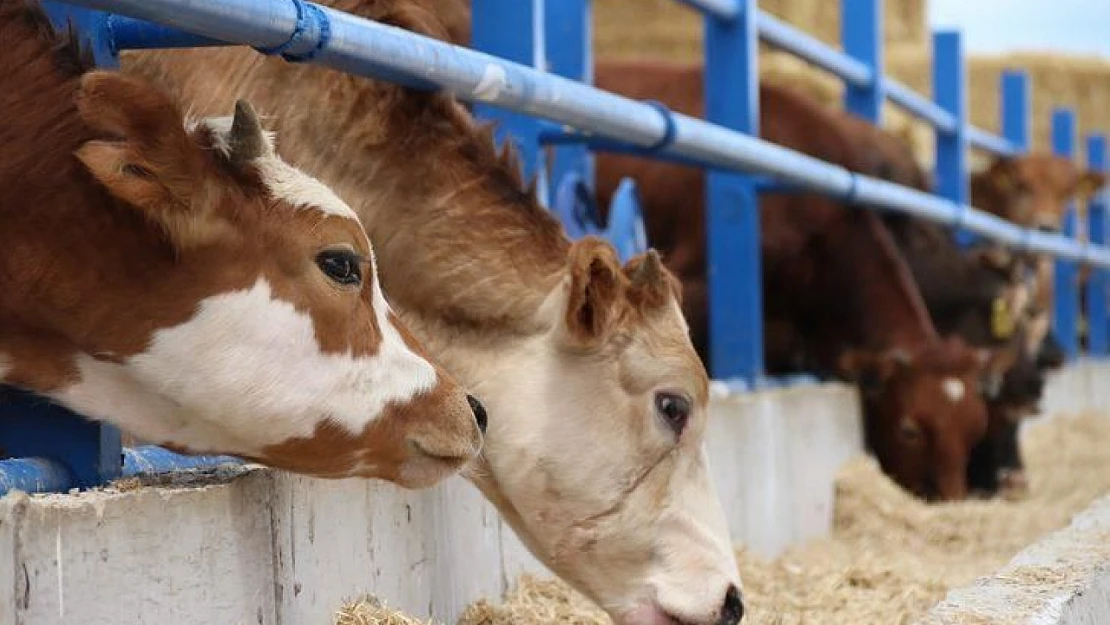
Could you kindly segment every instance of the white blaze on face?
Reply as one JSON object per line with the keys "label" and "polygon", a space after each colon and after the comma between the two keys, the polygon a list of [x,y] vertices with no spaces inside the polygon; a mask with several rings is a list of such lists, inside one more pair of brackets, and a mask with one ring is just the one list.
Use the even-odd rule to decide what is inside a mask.
{"label": "white blaze on face", "polygon": [[268,155],[254,161],[263,182],[274,198],[279,199],[295,207],[316,209],[327,215],[352,219],[358,221],[357,214],[328,187],[316,179],[289,165],[276,156]]}
{"label": "white blaze on face", "polygon": [[[315,178],[288,164],[277,155],[274,146],[274,133],[264,130],[263,135],[265,141],[263,154],[252,161],[265,185],[275,199],[281,200],[297,208],[318,210],[326,215],[353,219],[358,222],[358,217],[352,208],[340,198],[328,187]],[[215,117],[190,122],[187,126],[190,130],[202,125],[211,129],[215,134],[218,149],[227,154],[231,151],[227,140],[233,121],[233,117]]]}
{"label": "white blaze on face", "polygon": [[965,385],[962,380],[955,378],[945,378],[941,384],[944,395],[953,403],[957,403],[963,399],[966,391]]}
{"label": "white blaze on face", "polygon": [[377,354],[358,356],[321,352],[311,318],[275,296],[262,278],[251,288],[210,297],[199,304],[197,314],[185,323],[155,333],[147,350],[119,365],[84,359],[80,367],[83,380],[60,393],[59,399],[77,410],[123,423],[134,422],[145,438],[204,448],[236,441],[247,447],[237,453],[258,452],[265,446],[308,435],[326,418],[352,435],[360,434],[390,402],[404,403],[438,383],[434,366],[411,351],[387,319],[388,309],[375,281],[374,311],[383,335]]}

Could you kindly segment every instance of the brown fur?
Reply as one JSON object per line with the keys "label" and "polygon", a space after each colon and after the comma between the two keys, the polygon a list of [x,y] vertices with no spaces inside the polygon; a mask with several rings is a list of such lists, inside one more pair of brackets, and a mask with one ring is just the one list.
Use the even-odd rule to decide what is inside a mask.
{"label": "brown fur", "polygon": [[[559,278],[570,246],[557,220],[537,202],[533,186],[524,181],[515,155],[508,149],[496,150],[491,127],[476,125],[465,109],[447,95],[415,92],[389,83],[365,80],[318,68],[295,66],[235,50],[210,49],[148,53],[123,59],[126,71],[157,77],[171,64],[178,83],[189,85],[189,101],[199,113],[219,109],[227,100],[225,84],[241,84],[250,100],[273,103],[289,90],[320,93],[316,107],[283,109],[276,127],[280,136],[297,145],[325,144],[290,155],[293,162],[319,174],[345,197],[352,198],[381,258],[405,258],[405,262],[381,262],[381,276],[391,298],[407,309],[438,312],[451,323],[481,327],[493,325],[529,332],[534,311]],[[323,4],[440,39],[445,31],[421,6],[382,0],[334,0]],[[436,210],[380,212],[383,196],[402,206],[433,206]],[[465,232],[468,258],[461,259],[455,248],[461,232]],[[380,163],[380,171],[366,171],[366,162]],[[379,181],[375,188],[366,189],[367,179]],[[223,73],[210,72],[212,67],[224,67]],[[343,136],[342,143],[325,138]],[[420,180],[420,186],[400,182]]]}
{"label": "brown fur", "polygon": [[[320,348],[327,353],[365,356],[377,353],[383,335],[373,313],[372,273],[367,264],[361,288],[341,288],[318,271],[313,260],[321,248],[343,242],[367,259],[372,253],[357,221],[294,208],[270,196],[255,169],[223,154],[207,127],[187,133],[181,110],[170,97],[136,77],[91,71],[72,36],[56,37],[37,6],[17,0],[0,2],[0,37],[7,49],[0,59],[0,138],[7,152],[0,162],[0,280],[0,353],[12,363],[3,381],[42,393],[55,392],[77,381],[76,359],[80,354],[117,363],[146,350],[155,331],[187,322],[205,297],[248,288],[264,276],[276,295],[312,318]],[[473,453],[478,433],[463,390],[440,370],[441,383],[415,406],[395,406],[396,417],[382,417],[404,432],[442,427],[444,441],[457,442],[460,423],[474,430],[462,437]],[[290,442],[291,448],[277,447],[260,458],[275,466],[306,472],[338,473],[336,461],[313,468],[335,436]],[[368,441],[349,437],[329,450],[340,458],[344,447],[375,454],[390,444],[407,449],[394,437],[367,448]],[[238,449],[194,449],[199,452],[236,453]],[[470,456],[455,458],[456,467]]]}
{"label": "brown fur", "polygon": [[[906,486],[922,494],[958,498],[967,493],[962,470],[969,450],[985,431],[986,413],[981,399],[971,390],[958,406],[935,406],[921,388],[935,388],[941,370],[968,380],[977,389],[981,366],[963,367],[972,352],[966,345],[942,343],[911,273],[888,229],[874,212],[850,210],[833,200],[821,196],[764,194],[760,202],[761,237],[768,368],[772,372],[784,372],[801,367],[845,374],[838,359],[849,348],[865,349],[877,354],[900,349],[910,357],[902,375],[879,376],[881,393],[868,398],[869,422],[897,423],[896,408],[905,405],[919,408],[922,420],[937,423],[962,442],[949,444],[926,462],[898,467],[901,445],[898,439],[871,437],[888,470]],[[668,265],[684,280],[684,307],[702,355],[708,342],[703,174],[698,169],[616,155],[600,155],[597,162],[600,201],[605,205],[623,176],[637,177],[650,240],[665,252]],[[761,137],[855,171],[878,171],[892,161],[885,145],[861,150],[857,130],[818,103],[781,85],[763,84],[760,91]],[[681,113],[703,116],[701,67],[662,63],[604,62],[595,69],[595,83],[601,88],[639,99],[658,99]],[[916,186],[925,186],[926,179],[912,166],[882,172],[904,178]]]}

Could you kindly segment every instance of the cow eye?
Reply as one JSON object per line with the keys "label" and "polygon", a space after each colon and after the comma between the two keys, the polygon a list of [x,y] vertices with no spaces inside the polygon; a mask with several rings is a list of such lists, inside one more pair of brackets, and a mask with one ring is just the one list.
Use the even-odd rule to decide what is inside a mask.
{"label": "cow eye", "polygon": [[655,407],[662,420],[676,435],[681,434],[685,427],[691,411],[691,401],[682,395],[666,392],[660,392],[655,395]]}
{"label": "cow eye", "polygon": [[327,250],[320,253],[316,259],[316,264],[327,277],[338,284],[349,286],[362,284],[361,258],[355,252],[346,250]]}
{"label": "cow eye", "polygon": [[906,418],[899,423],[898,434],[904,443],[914,446],[920,445],[923,441],[923,433],[920,425],[914,419]]}

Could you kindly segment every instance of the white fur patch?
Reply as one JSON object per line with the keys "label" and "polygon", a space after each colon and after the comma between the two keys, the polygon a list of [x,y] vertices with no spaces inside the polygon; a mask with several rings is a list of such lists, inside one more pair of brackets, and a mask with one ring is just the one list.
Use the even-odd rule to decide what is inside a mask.
{"label": "white fur patch", "polygon": [[384,336],[378,353],[367,357],[321,353],[311,319],[287,302],[274,298],[268,284],[260,279],[252,288],[211,297],[199,303],[197,315],[181,325],[154,333],[149,349],[119,365],[83,357],[78,360],[81,381],[54,396],[72,408],[98,418],[109,418],[143,438],[201,448],[235,449],[237,453],[254,453],[269,445],[308,435],[327,417],[353,435],[360,433],[390,403],[404,403],[438,383],[433,365],[409,350],[396,330],[388,323],[385,299],[375,287],[374,309]]}
{"label": "white fur patch", "polygon": [[[357,215],[352,208],[340,198],[328,187],[315,178],[290,165],[277,156],[274,146],[274,132],[264,131],[265,146],[264,154],[254,161],[265,184],[273,196],[297,208],[317,209],[326,215],[348,218],[359,221]],[[201,125],[208,127],[215,133],[217,148],[225,154],[231,152],[227,140],[233,121],[233,117],[214,117],[189,122],[188,128],[193,129]]]}
{"label": "white fur patch", "polygon": [[956,378],[945,378],[941,384],[943,392],[950,401],[954,403],[959,402],[964,397],[966,390],[964,382]]}
{"label": "white fur patch", "polygon": [[276,156],[263,156],[255,161],[263,181],[274,197],[290,204],[295,207],[312,208],[320,211],[327,215],[347,218],[358,221],[357,214],[328,187],[316,179],[289,165]]}
{"label": "white fur patch", "polygon": [[9,359],[2,354],[0,354],[0,382],[2,382],[10,371],[12,367]]}

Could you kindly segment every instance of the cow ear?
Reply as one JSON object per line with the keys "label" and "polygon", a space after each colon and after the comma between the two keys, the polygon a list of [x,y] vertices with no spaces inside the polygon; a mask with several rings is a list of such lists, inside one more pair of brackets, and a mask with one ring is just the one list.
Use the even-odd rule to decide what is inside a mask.
{"label": "cow ear", "polygon": [[573,243],[568,254],[568,294],[562,324],[564,342],[570,347],[581,349],[597,347],[612,335],[626,306],[625,295],[627,279],[623,276],[616,254],[611,245],[596,237],[588,236]]}
{"label": "cow ear", "polygon": [[176,104],[165,94],[139,79],[114,72],[90,72],[83,77],[77,96],[77,106],[82,119],[93,129],[110,138],[89,141],[76,151],[76,156],[100,184],[112,195],[161,226],[175,247],[182,249],[202,245],[228,231],[226,224],[217,221],[194,200],[204,186],[205,156],[202,148],[185,130],[183,116]]}
{"label": "cow ear", "polygon": [[879,392],[884,384],[901,370],[912,364],[912,357],[903,350],[895,349],[882,351],[855,349],[850,349],[841,353],[837,360],[837,368],[840,375],[846,379],[857,382],[865,393],[872,394]]}

